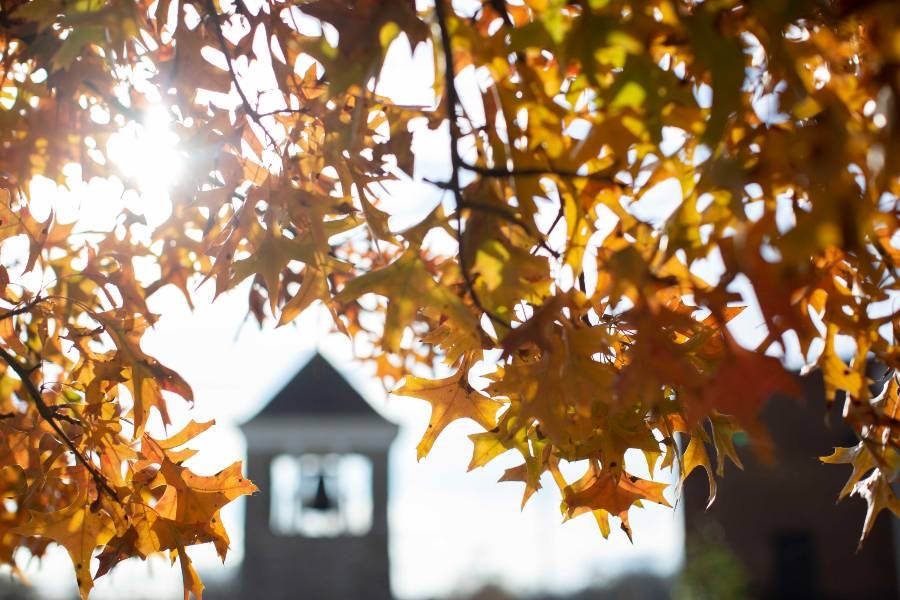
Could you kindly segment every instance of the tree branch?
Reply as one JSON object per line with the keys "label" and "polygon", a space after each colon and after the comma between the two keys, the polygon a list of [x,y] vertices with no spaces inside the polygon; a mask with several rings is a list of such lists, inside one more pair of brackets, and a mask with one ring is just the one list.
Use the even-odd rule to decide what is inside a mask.
{"label": "tree branch", "polygon": [[22,365],[10,354],[4,348],[0,347],[0,357],[19,377],[28,395],[34,404],[41,418],[48,423],[53,430],[61,439],[63,443],[74,455],[77,461],[82,464],[94,480],[98,490],[103,492],[118,502],[118,497],[116,493],[110,486],[102,474],[78,448],[62,429],[56,419],[59,415],[51,407],[47,405],[38,389],[30,378],[28,370]]}
{"label": "tree branch", "polygon": [[445,92],[447,105],[447,117],[449,122],[450,148],[452,173],[447,186],[453,195],[456,207],[456,235],[459,251],[459,260],[460,268],[468,293],[476,307],[496,323],[508,328],[507,322],[484,306],[476,293],[463,246],[463,236],[462,211],[465,205],[459,179],[460,172],[465,166],[459,154],[458,145],[460,137],[457,107],[459,103],[458,91],[455,86],[455,71],[450,34],[448,27],[445,0],[436,0],[435,5],[435,13],[439,27],[444,61]]}
{"label": "tree branch", "polygon": [[564,178],[576,178],[600,181],[609,183],[613,183],[613,178],[607,174],[599,173],[582,174],[576,172],[557,169],[551,166],[545,167],[535,167],[516,169],[493,168],[470,164],[463,162],[460,166],[464,169],[478,174],[485,177],[533,177],[554,176]]}
{"label": "tree branch", "polygon": [[261,120],[261,116],[256,109],[250,103],[238,80],[237,74],[234,68],[232,57],[228,49],[228,43],[224,35],[219,19],[220,14],[217,11],[213,0],[204,0],[208,15],[213,23],[214,29],[220,49],[226,60],[230,76],[238,94],[245,111],[248,115],[262,130],[266,137],[273,147],[277,147],[277,143]]}
{"label": "tree branch", "polygon": [[22,314],[24,314],[32,310],[34,306],[46,299],[39,296],[34,299],[34,300],[23,305],[17,308],[11,309],[8,311],[0,314],[0,321]]}
{"label": "tree branch", "polygon": [[284,108],[282,109],[276,109],[262,113],[256,113],[256,117],[260,118],[277,115],[286,114],[309,114],[309,109],[305,108],[292,109],[290,108]]}

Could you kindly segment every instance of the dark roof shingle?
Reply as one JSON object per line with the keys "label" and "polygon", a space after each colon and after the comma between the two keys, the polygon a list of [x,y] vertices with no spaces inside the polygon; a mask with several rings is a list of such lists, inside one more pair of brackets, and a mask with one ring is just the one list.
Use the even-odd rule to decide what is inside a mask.
{"label": "dark roof shingle", "polygon": [[309,361],[274,397],[250,422],[263,418],[275,418],[291,416],[348,416],[373,418],[384,420],[322,355],[316,353]]}

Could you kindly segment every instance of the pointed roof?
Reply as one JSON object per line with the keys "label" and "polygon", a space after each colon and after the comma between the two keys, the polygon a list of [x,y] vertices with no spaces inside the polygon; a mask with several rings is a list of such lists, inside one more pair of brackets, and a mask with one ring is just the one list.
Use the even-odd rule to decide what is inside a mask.
{"label": "pointed roof", "polygon": [[264,419],[278,419],[288,417],[319,416],[324,417],[360,417],[384,420],[321,354],[316,353],[309,361],[274,397],[261,411],[247,423]]}

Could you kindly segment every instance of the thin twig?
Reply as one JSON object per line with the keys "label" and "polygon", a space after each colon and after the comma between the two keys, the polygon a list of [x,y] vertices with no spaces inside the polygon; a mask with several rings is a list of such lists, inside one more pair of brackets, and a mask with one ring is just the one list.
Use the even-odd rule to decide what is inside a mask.
{"label": "thin twig", "polygon": [[39,296],[34,299],[34,300],[19,307],[0,314],[0,321],[22,314],[24,314],[30,311],[38,304],[46,299]]}
{"label": "thin twig", "polygon": [[238,80],[237,74],[234,68],[232,57],[228,49],[228,43],[224,35],[221,25],[218,20],[220,15],[217,11],[215,6],[213,0],[204,0],[208,15],[212,21],[220,49],[226,60],[230,76],[238,94],[245,111],[248,115],[262,130],[266,137],[273,147],[277,148],[277,143],[261,120],[261,116],[257,111],[250,103]]}
{"label": "thin twig", "polygon": [[[518,227],[527,235],[532,235],[532,232],[523,221],[517,218],[511,213],[499,206],[482,203],[467,201],[461,206],[471,210],[480,211],[492,214],[514,226]],[[549,246],[543,238],[539,234],[536,248],[539,247],[550,253],[556,259],[560,258],[560,253]]]}
{"label": "thin twig", "polygon": [[577,172],[557,169],[551,166],[545,167],[537,167],[509,169],[490,167],[486,167],[478,165],[474,165],[462,162],[460,166],[464,169],[478,174],[485,177],[537,177],[554,176],[564,178],[576,178],[600,181],[611,183],[613,182],[613,178],[607,174],[601,173],[589,173],[583,174]]}
{"label": "thin twig", "polygon": [[508,327],[507,322],[484,306],[475,291],[463,246],[463,236],[462,211],[465,204],[462,193],[459,176],[464,164],[459,154],[458,145],[460,137],[457,107],[460,103],[455,83],[455,71],[450,34],[448,28],[445,0],[436,0],[435,5],[435,13],[439,26],[444,62],[445,93],[447,104],[447,115],[449,123],[450,147],[452,173],[447,187],[453,194],[456,206],[456,236],[459,249],[459,265],[468,293],[476,307],[497,324]]}
{"label": "thin twig", "polygon": [[99,490],[104,492],[117,501],[118,497],[116,493],[109,485],[102,474],[76,446],[63,430],[56,419],[59,415],[49,406],[45,402],[41,393],[30,378],[28,370],[4,349],[0,346],[0,357],[19,377],[26,391],[35,405],[39,414],[50,426],[61,439],[63,443],[74,455],[77,461],[81,463],[93,478]]}
{"label": "thin twig", "polygon": [[[563,217],[565,212],[565,204],[561,199],[559,209],[555,218],[545,234],[544,234],[546,238],[549,238],[551,234]],[[535,254],[536,250],[531,253]]]}
{"label": "thin twig", "polygon": [[309,114],[309,109],[304,107],[295,109],[290,108],[276,109],[269,111],[261,113],[256,113],[256,117],[260,118],[284,114]]}

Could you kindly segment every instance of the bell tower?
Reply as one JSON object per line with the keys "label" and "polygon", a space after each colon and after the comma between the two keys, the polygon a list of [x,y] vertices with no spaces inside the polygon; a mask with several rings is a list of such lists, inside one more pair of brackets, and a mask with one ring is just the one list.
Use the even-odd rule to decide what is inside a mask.
{"label": "bell tower", "polygon": [[387,517],[388,450],[398,428],[379,415],[320,354],[316,354],[264,409],[242,427],[247,440],[248,474],[261,491],[247,500],[245,526],[245,554],[241,572],[241,599],[293,600],[331,598],[386,600],[390,598]]}

